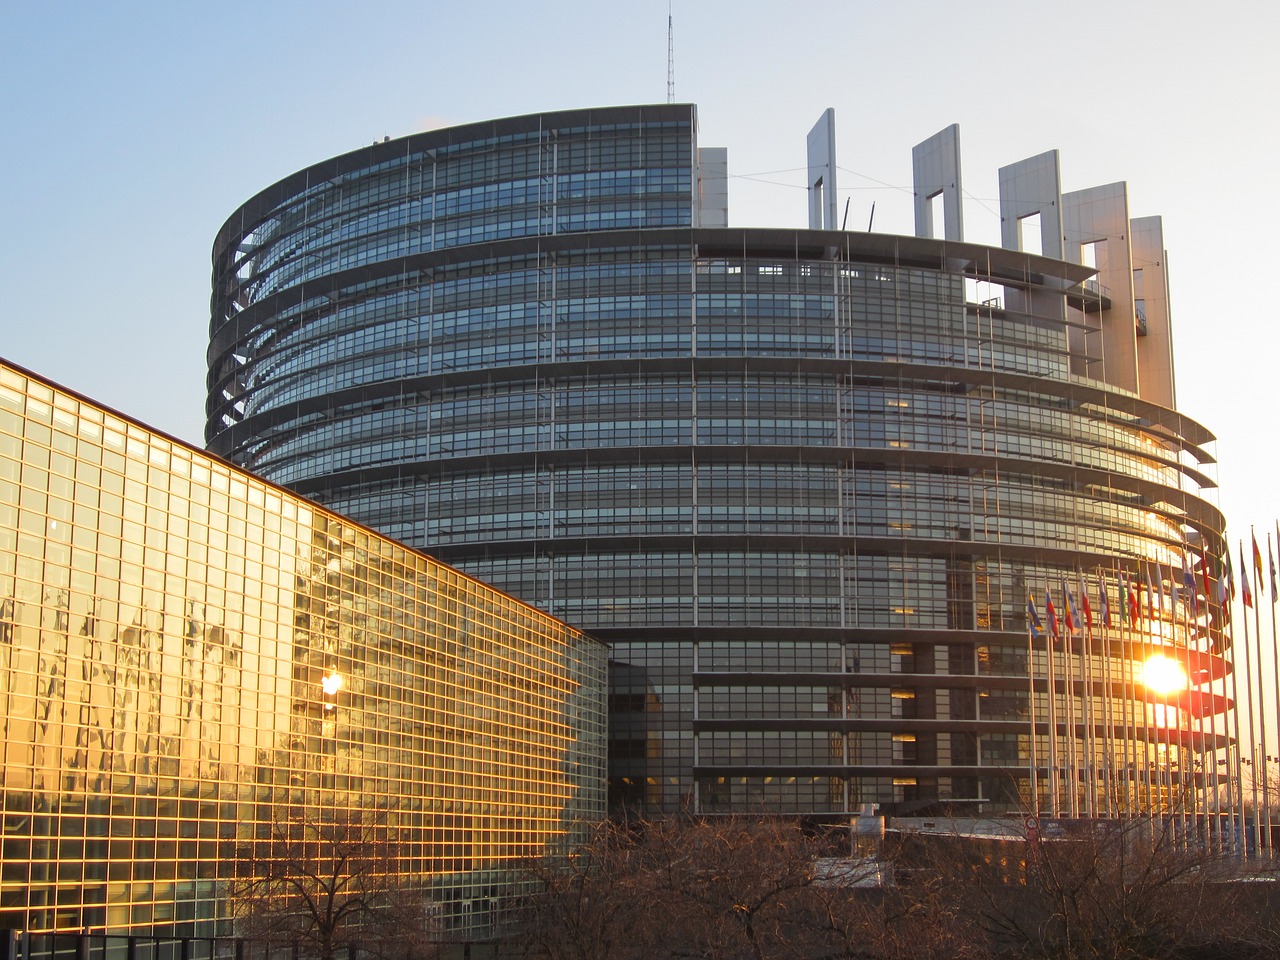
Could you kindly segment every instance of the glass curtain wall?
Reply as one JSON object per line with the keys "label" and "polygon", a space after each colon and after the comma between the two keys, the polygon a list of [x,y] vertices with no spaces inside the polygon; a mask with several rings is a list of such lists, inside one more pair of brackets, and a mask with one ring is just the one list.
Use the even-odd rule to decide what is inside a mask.
{"label": "glass curtain wall", "polygon": [[[1226,743],[1222,620],[1216,590],[1224,520],[1209,502],[1212,434],[1191,419],[1101,382],[1100,300],[1080,266],[979,245],[868,234],[694,227],[698,148],[691,107],[671,105],[519,118],[405,138],[385,151],[467,165],[467,176],[497,184],[500,219],[509,139],[536,129],[547,197],[561,198],[559,164],[569,155],[594,168],[602,190],[575,198],[600,213],[566,225],[551,216],[514,223],[522,237],[389,255],[300,284],[281,284],[259,241],[285,209],[327,208],[393,161],[375,149],[321,164],[259,195],[229,221],[215,248],[215,303],[208,431],[210,449],[442,558],[612,642],[610,780],[613,802],[650,811],[770,809],[841,817],[876,802],[886,813],[1032,810],[1032,771],[1044,806],[1108,812],[1210,801],[1200,770]],[[1028,647],[1028,596],[1044,617],[1046,594],[1082,605],[1086,588],[1094,611],[1107,594],[1114,621],[1085,635],[1081,613],[1070,645]],[[1197,674],[1207,686],[1175,705],[1153,703],[1135,678],[1152,648],[1217,659]],[[1181,596],[1120,625],[1119,596],[1132,583],[1172,600],[1176,580]],[[298,238],[326,229],[320,215],[291,227]],[[1203,572],[1188,595],[1182,568]],[[626,230],[608,218],[630,203]]]}
{"label": "glass curtain wall", "polygon": [[0,365],[0,802],[3,806],[0,927],[29,931],[87,929],[202,936],[229,934],[228,883],[245,864],[270,859],[284,829],[355,823],[376,833],[398,880],[458,930],[484,930],[498,905],[517,891],[513,862],[559,848],[585,823],[603,814],[605,655],[600,643],[460,572],[19,370]]}

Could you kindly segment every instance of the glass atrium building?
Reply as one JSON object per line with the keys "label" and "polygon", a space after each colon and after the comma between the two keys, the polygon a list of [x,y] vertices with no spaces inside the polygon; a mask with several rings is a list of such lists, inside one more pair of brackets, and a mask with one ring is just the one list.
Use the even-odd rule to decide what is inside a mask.
{"label": "glass atrium building", "polygon": [[511,862],[557,848],[605,808],[605,647],[575,629],[428,557],[19,369],[0,363],[0,930],[105,932],[204,937],[230,934],[228,892],[238,866],[271,861],[282,829],[340,823],[375,830],[397,885],[439,905],[443,922],[460,931],[486,926],[493,906],[516,891]]}
{"label": "glass atrium building", "polygon": [[[299,171],[253,197],[226,222],[214,244],[207,438],[211,451],[465,570],[610,642],[610,786],[613,802],[652,811],[783,811],[839,818],[873,803],[894,814],[1031,810],[1110,816],[1140,809],[1215,805],[1218,762],[1231,743],[1224,716],[1228,669],[1217,585],[1225,524],[1212,502],[1211,433],[1176,410],[1160,218],[1130,220],[1123,183],[1062,195],[1055,152],[1001,170],[1003,246],[966,244],[960,228],[958,132],[952,127],[916,148],[917,236],[837,231],[833,118],[810,134],[811,205],[808,229],[729,228],[724,150],[699,148],[694,107],[657,104],[516,117],[387,140]],[[1162,650],[1185,667],[1185,687],[1163,694],[1140,683],[1143,660]],[[1076,614],[1056,645],[1041,636],[1048,601]]]}

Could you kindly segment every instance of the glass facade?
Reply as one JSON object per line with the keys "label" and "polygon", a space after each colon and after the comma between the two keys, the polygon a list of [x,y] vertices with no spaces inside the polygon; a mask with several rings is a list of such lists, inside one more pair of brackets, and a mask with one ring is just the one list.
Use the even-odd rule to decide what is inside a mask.
{"label": "glass facade", "polygon": [[439,905],[446,922],[459,930],[483,926],[491,908],[514,892],[511,861],[555,849],[604,808],[605,648],[573,628],[398,543],[15,368],[0,364],[0,804],[0,928],[218,935],[230,934],[228,888],[238,864],[269,857],[280,823],[377,824],[402,881]]}
{"label": "glass facade", "polygon": [[[1108,813],[1168,803],[1229,740],[1216,700],[1203,699],[1182,738],[1172,738],[1131,678],[1153,645],[1206,655],[1225,647],[1215,589],[1168,604],[1138,627],[1116,625],[1064,650],[1028,647],[1027,594],[1108,591],[1153,572],[1167,595],[1187,555],[1213,563],[1222,553],[1223,517],[1208,500],[1211,434],[1191,419],[1100,380],[1098,300],[1080,266],[966,243],[812,230],[700,229],[695,112],[674,104],[522,117],[408,137],[319,164],[266,190],[231,217],[215,244],[207,437],[212,451],[441,558],[611,642],[610,783],[613,801],[651,811],[771,809],[839,817],[874,802],[890,813],[1029,809],[1032,770],[1044,802]],[[386,231],[362,226],[376,207],[411,205],[417,218]],[[462,240],[454,219],[482,216],[505,232]],[[449,213],[462,176],[485,212]],[[517,191],[536,164],[539,194]],[[275,240],[287,220],[291,267]],[[336,208],[350,229],[331,242]]]}

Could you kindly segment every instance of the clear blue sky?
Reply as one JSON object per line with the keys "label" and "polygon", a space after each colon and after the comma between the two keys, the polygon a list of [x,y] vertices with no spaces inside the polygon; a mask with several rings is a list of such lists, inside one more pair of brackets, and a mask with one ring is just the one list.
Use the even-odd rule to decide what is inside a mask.
{"label": "clear blue sky", "polygon": [[[193,443],[202,442],[210,245],[222,221],[248,196],[300,167],[388,135],[524,112],[666,99],[667,0],[457,3],[453,2],[28,2],[9,0],[0,9],[0,212],[0,354]],[[1279,366],[1270,228],[1280,222],[1276,175],[1279,11],[1261,3],[1041,3],[674,2],[677,99],[699,103],[702,144],[729,147],[731,224],[804,225],[804,135],[825,106],[836,108],[843,203],[851,196],[849,224],[864,229],[873,201],[877,230],[911,233],[910,146],[949,123],[961,124],[968,240],[998,243],[996,170],[1003,165],[1057,146],[1065,191],[1127,179],[1133,216],[1163,215],[1169,256],[1180,408],[1217,432],[1223,505],[1235,537],[1269,529],[1279,509],[1273,431]]]}

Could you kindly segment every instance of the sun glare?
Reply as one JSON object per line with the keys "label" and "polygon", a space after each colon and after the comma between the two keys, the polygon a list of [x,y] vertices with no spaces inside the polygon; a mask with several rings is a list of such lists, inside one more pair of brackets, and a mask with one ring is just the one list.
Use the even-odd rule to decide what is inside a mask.
{"label": "sun glare", "polygon": [[1150,690],[1160,696],[1166,696],[1183,691],[1189,687],[1186,671],[1178,662],[1162,654],[1155,654],[1148,658],[1142,666],[1142,683]]}
{"label": "sun glare", "polygon": [[323,692],[327,695],[335,695],[341,688],[343,684],[343,678],[335,671],[321,679],[321,684]]}

